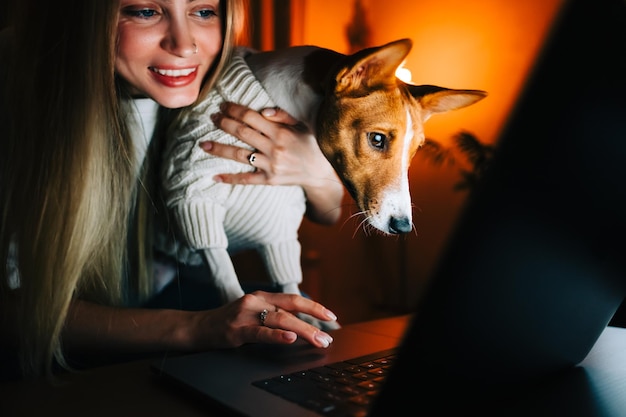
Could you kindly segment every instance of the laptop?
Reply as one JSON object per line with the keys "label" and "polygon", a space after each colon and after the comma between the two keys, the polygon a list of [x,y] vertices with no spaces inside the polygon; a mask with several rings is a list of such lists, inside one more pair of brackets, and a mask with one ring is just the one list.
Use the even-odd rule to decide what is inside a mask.
{"label": "laptop", "polygon": [[[488,415],[504,397],[547,376],[578,368],[626,296],[626,184],[626,2],[622,0],[565,0],[523,90],[498,141],[497,151],[481,181],[471,192],[426,290],[402,335],[384,334],[358,326],[337,330],[329,349],[314,349],[300,342],[290,346],[252,345],[234,349],[163,358],[151,364],[153,372],[221,406],[223,410],[243,417],[349,415],[387,416],[410,415],[475,415],[467,410],[474,406]],[[365,408],[344,412],[337,408],[319,406],[321,401],[298,404],[271,390],[271,382],[309,374],[330,364],[341,373],[345,369],[333,364],[378,351],[392,356],[379,362],[367,356],[365,363],[379,363],[387,371]]]}

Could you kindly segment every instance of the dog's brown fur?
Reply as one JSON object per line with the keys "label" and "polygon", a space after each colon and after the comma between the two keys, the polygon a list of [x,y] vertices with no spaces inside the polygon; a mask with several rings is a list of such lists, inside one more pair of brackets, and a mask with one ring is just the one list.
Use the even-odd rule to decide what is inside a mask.
{"label": "dog's brown fur", "polygon": [[408,191],[407,174],[411,159],[424,140],[423,124],[432,114],[456,109],[470,105],[486,96],[486,92],[475,90],[454,90],[431,86],[418,86],[406,84],[397,78],[395,73],[410,51],[411,41],[404,39],[379,47],[364,50],[343,60],[335,76],[329,80],[325,89],[326,93],[318,115],[317,136],[321,149],[336,170],[359,207],[373,226],[387,233],[403,233],[411,230],[411,216],[406,211],[411,204],[406,195]]}

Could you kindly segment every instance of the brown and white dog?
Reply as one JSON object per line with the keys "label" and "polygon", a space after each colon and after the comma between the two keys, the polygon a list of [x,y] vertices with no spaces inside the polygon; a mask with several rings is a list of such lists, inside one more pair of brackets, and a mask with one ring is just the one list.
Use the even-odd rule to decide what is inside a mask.
{"label": "brown and white dog", "polygon": [[423,125],[432,114],[458,109],[473,104],[486,96],[485,91],[448,89],[435,86],[406,84],[396,77],[396,71],[411,50],[412,42],[408,39],[401,39],[382,46],[366,49],[348,56],[326,49],[310,46],[293,47],[284,50],[263,52],[251,55],[247,60],[253,72],[278,105],[297,119],[305,122],[315,134],[321,149],[336,171],[369,224],[384,233],[393,234],[405,233],[412,230],[412,209],[408,180],[408,169],[413,156],[424,140]]}
{"label": "brown and white dog", "polygon": [[[164,194],[168,208],[173,212],[184,245],[165,243],[161,248],[188,263],[206,262],[211,270],[211,276],[224,303],[241,297],[243,292],[229,254],[244,249],[254,248],[259,251],[271,278],[285,292],[298,293],[302,277],[298,231],[304,213],[305,198],[301,187],[286,186],[231,185],[212,181],[213,175],[228,172],[239,172],[254,169],[249,165],[214,157],[202,151],[198,145],[206,139],[246,145],[214,127],[209,115],[216,112],[221,101],[234,101],[256,109],[277,105],[305,124],[315,135],[322,151],[334,168],[370,226],[388,234],[402,234],[412,230],[412,208],[408,180],[408,171],[411,159],[424,140],[423,123],[433,114],[466,107],[485,97],[486,93],[476,90],[456,90],[427,85],[409,85],[399,80],[394,73],[411,50],[411,40],[403,39],[348,55],[314,46],[298,46],[276,51],[255,52],[239,49],[215,88],[168,137],[162,172]],[[313,319],[309,318],[312,323],[324,328],[332,328]]]}

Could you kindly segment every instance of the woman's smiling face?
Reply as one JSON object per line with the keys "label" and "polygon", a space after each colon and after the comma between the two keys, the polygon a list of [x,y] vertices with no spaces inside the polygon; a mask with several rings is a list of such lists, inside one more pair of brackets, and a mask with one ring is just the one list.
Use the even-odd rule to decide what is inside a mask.
{"label": "woman's smiling face", "polygon": [[222,16],[220,16],[219,0],[121,0],[118,27],[115,72],[129,84],[134,95],[150,97],[164,107],[177,108],[192,104],[197,98],[204,78],[222,49]]}

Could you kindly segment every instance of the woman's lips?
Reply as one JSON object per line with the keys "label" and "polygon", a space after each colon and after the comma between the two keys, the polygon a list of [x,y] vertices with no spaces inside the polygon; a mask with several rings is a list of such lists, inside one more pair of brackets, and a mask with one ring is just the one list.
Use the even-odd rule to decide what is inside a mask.
{"label": "woman's lips", "polygon": [[198,72],[196,67],[192,68],[170,69],[150,67],[151,73],[157,82],[169,87],[183,87],[193,82],[196,78]]}

